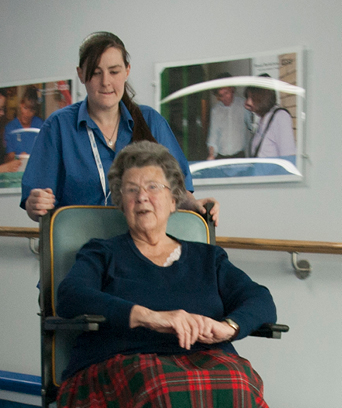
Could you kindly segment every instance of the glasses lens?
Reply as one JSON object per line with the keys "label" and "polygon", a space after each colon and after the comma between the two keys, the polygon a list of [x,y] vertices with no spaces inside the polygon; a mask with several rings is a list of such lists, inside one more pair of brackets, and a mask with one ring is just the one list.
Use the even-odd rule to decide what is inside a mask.
{"label": "glasses lens", "polygon": [[148,193],[155,194],[159,192],[162,188],[162,185],[155,182],[150,182],[150,183],[146,185],[145,189]]}
{"label": "glasses lens", "polygon": [[132,196],[138,196],[142,188],[144,190],[149,194],[154,195],[159,193],[163,188],[168,188],[168,187],[160,183],[154,182],[150,182],[144,186],[132,185],[125,186],[121,189],[121,193],[125,195]]}

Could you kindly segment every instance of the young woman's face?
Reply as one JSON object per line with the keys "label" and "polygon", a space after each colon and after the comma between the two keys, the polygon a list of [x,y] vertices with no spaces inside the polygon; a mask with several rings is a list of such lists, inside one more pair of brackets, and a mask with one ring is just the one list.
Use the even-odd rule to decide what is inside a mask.
{"label": "young woman's face", "polygon": [[77,67],[78,75],[82,83],[84,83],[88,94],[88,105],[90,109],[103,110],[109,110],[117,106],[123,96],[125,84],[130,72],[130,66],[126,67],[120,50],[113,47],[111,47],[104,51],[91,79],[85,83],[86,70],[86,62],[83,68]]}

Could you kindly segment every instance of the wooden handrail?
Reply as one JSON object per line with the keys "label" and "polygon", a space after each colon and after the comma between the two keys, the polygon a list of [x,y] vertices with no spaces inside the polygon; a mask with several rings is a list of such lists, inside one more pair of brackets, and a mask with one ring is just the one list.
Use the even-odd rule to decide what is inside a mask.
{"label": "wooden handrail", "polygon": [[16,237],[31,238],[39,238],[39,228],[35,228],[15,227],[0,227],[0,236]]}
{"label": "wooden handrail", "polygon": [[307,253],[342,254],[342,243],[331,242],[309,241],[287,240],[268,239],[250,238],[226,237],[216,237],[216,244],[224,248],[246,249],[253,250],[276,251],[280,251],[292,253],[294,252]]}
{"label": "wooden handrail", "polygon": [[[252,250],[277,251],[285,252],[314,253],[337,254],[342,254],[342,243],[332,242],[308,241],[288,240],[266,239],[250,238],[228,237],[216,237],[216,244],[223,248],[230,248]],[[39,228],[9,227],[0,227],[0,236],[35,238],[39,238]]]}

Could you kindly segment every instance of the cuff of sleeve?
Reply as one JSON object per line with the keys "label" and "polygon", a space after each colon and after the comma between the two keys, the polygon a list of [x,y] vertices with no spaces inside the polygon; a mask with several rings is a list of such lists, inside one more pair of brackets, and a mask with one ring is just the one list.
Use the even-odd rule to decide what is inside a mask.
{"label": "cuff of sleeve", "polygon": [[109,318],[109,322],[112,327],[115,327],[121,329],[129,329],[129,322],[131,310],[132,308],[135,304],[131,302],[123,301],[119,303],[115,303],[115,306],[111,307],[110,308],[109,306],[110,310],[108,313]]}

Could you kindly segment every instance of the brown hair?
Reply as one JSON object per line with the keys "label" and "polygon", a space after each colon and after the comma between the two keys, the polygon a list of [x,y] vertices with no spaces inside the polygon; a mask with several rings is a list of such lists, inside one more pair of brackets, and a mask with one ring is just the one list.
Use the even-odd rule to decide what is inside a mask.
{"label": "brown hair", "polygon": [[256,109],[255,113],[262,117],[268,112],[269,112],[274,105],[276,105],[276,93],[274,90],[262,88],[254,87],[251,86],[246,88],[244,94],[245,98],[251,97],[252,100],[255,105]]}
{"label": "brown hair", "polygon": [[28,86],[25,91],[21,100],[21,103],[23,103],[27,102],[30,108],[37,112],[39,104],[38,97],[37,88],[33,86]]}
{"label": "brown hair", "polygon": [[[228,72],[223,72],[216,76],[215,79],[218,79],[229,78],[233,76]],[[222,88],[213,88],[212,91],[213,95],[217,96],[219,92]],[[232,88],[234,89],[235,92],[235,87],[229,87]]]}
{"label": "brown hair", "polygon": [[[102,31],[98,32],[95,32],[87,36],[82,43],[79,50],[79,68],[86,68],[85,82],[87,82],[91,80],[98,65],[102,55],[107,49],[113,47],[121,51],[124,63],[126,68],[129,66],[129,54],[120,38],[109,32]],[[157,143],[150,130],[144,118],[138,105],[133,100],[135,95],[134,91],[126,81],[122,100],[132,116],[134,123],[132,139],[132,142],[147,140]]]}
{"label": "brown hair", "polygon": [[121,195],[122,179],[125,171],[131,168],[136,167],[141,168],[147,166],[156,166],[162,169],[166,178],[170,185],[172,195],[175,200],[177,209],[181,202],[185,200],[186,194],[186,190],[184,180],[184,176],[178,162],[165,146],[159,144],[153,143],[149,141],[143,141],[131,144],[122,149],[116,157],[108,173],[108,180],[112,198],[112,202],[122,208],[122,193]]}

